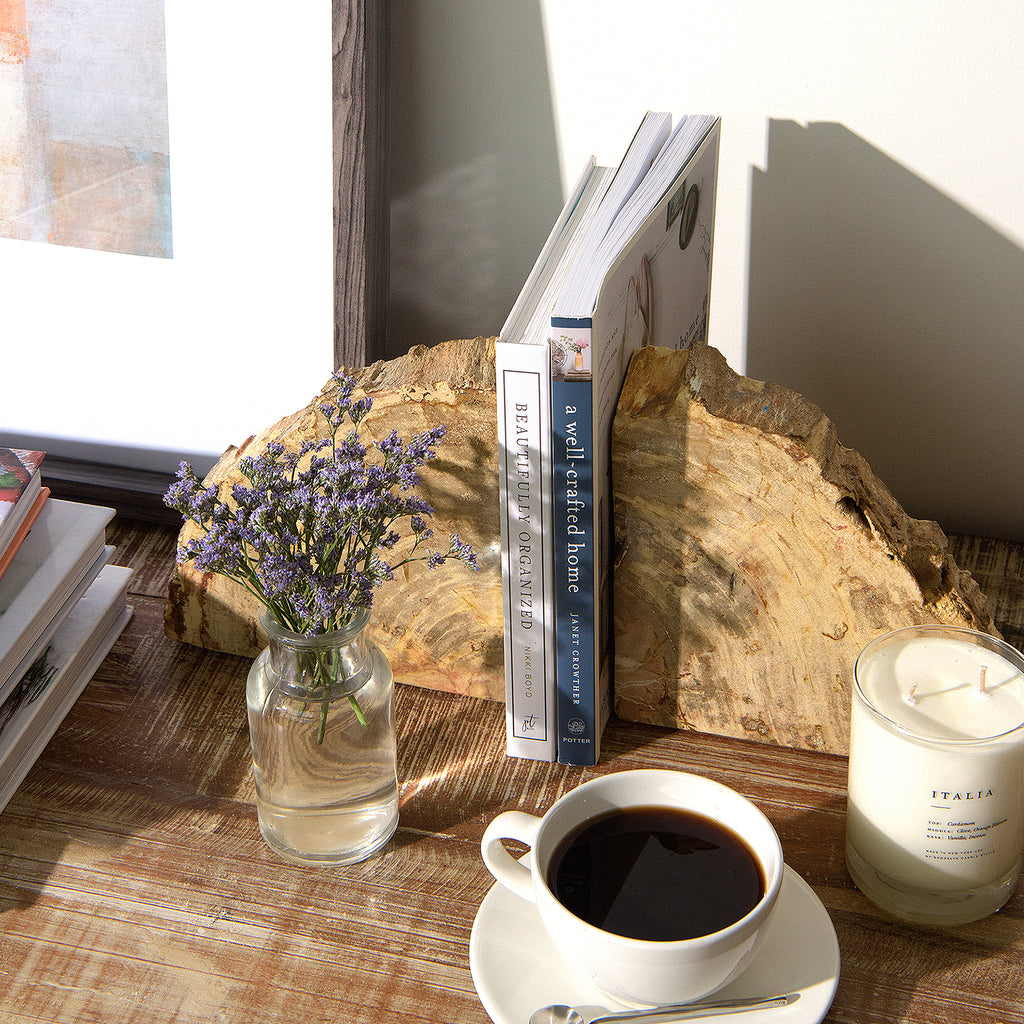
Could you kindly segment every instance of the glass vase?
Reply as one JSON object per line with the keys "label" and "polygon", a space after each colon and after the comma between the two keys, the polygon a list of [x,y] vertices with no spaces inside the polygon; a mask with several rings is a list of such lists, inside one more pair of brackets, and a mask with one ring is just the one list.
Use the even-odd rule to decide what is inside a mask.
{"label": "glass vase", "polygon": [[386,657],[364,633],[370,610],[359,609],[349,627],[310,638],[286,629],[265,610],[260,617],[270,645],[255,659],[247,679],[247,706],[260,831],[267,844],[285,859],[303,864],[340,865],[363,861],[386,844],[398,825],[398,801],[395,734],[393,718],[393,676]]}

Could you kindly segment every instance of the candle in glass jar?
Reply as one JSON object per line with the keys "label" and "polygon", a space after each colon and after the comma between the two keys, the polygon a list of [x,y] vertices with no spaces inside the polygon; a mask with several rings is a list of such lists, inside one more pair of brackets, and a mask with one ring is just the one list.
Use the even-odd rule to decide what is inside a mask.
{"label": "candle in glass jar", "polygon": [[894,631],[870,643],[857,659],[851,721],[847,839],[847,863],[855,882],[871,900],[901,917],[925,923],[953,924],[981,918],[999,908],[1012,893],[1019,875],[1024,834],[1024,655],[987,634],[957,627],[920,626]]}

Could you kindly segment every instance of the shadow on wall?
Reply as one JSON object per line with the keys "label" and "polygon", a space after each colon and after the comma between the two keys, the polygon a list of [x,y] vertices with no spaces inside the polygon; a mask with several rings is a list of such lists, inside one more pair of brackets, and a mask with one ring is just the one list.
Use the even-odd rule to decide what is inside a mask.
{"label": "shadow on wall", "polygon": [[752,172],[747,374],[791,387],[816,403],[835,422],[841,442],[860,451],[911,516],[936,520],[947,531],[1024,541],[1024,250],[841,124],[770,122],[767,170]]}
{"label": "shadow on wall", "polygon": [[464,0],[433,0],[429,5],[410,0],[392,0],[390,57],[391,155],[391,255],[388,356],[398,357],[415,344],[498,333],[562,205],[562,187],[540,0],[508,0],[501,4],[468,3]]}

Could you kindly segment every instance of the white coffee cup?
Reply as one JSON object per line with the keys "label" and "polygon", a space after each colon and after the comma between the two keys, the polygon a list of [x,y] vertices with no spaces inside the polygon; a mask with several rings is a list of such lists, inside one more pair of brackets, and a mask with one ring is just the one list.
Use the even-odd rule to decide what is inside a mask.
{"label": "white coffee cup", "polygon": [[[781,845],[772,824],[754,804],[732,789],[704,777],[671,770],[635,770],[608,774],[587,782],[563,796],[541,817],[514,810],[497,815],[485,831],[481,845],[483,860],[495,879],[515,894],[536,904],[541,920],[554,946],[592,985],[615,1000],[630,1006],[654,1006],[697,1000],[723,987],[742,972],[757,952],[782,885],[784,866]],[[743,918],[711,934],[669,941],[629,938],[595,927],[567,909],[552,891],[548,879],[549,864],[563,840],[585,823],[617,809],[659,807],[684,810],[714,821],[742,839],[759,863],[764,882],[764,896]],[[501,840],[514,839],[531,847],[521,863],[511,856]],[[657,898],[671,901],[672,892],[664,892]]]}

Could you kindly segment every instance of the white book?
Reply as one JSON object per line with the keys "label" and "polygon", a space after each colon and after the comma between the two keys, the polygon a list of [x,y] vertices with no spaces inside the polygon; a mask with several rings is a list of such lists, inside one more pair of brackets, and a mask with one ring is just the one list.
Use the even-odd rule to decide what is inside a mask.
{"label": "white book", "polygon": [[[592,231],[580,249],[589,256],[574,263],[555,302],[554,315],[558,317],[591,317],[601,289],[612,265],[628,244],[634,244],[638,232],[656,205],[664,199],[668,191],[678,180],[681,168],[686,168],[719,120],[711,115],[691,115],[682,118],[671,132],[659,137],[667,140],[653,158],[646,172],[618,207],[606,230]],[[672,208],[675,216],[684,211],[685,197],[684,203]]]}
{"label": "white book", "polygon": [[58,616],[90,573],[94,577],[106,560],[105,529],[114,514],[114,509],[52,499],[46,503],[0,582],[0,703],[21,678],[18,670],[39,648],[40,639],[59,622]]}
{"label": "white book", "polygon": [[42,692],[35,700],[21,704],[9,719],[0,714],[0,812],[29,771],[86,685],[93,676],[131,616],[133,610],[126,603],[131,569],[109,565],[104,567],[50,639],[47,663],[54,671]]}
{"label": "white book", "polygon": [[0,693],[5,690],[9,693],[11,688],[15,686],[43,650],[61,624],[76,605],[103,568],[109,561],[115,550],[113,546],[105,545],[99,554],[76,585],[74,589],[39,632],[35,640],[19,663],[11,673],[5,686],[0,686]]}
{"label": "white book", "polygon": [[496,346],[500,516],[502,563],[506,716],[506,750],[509,755],[553,762],[556,734],[551,591],[551,542],[543,523],[550,520],[550,362],[548,340],[551,309],[571,261],[612,180],[613,170],[597,166],[592,157],[583,169],[501,331]]}

